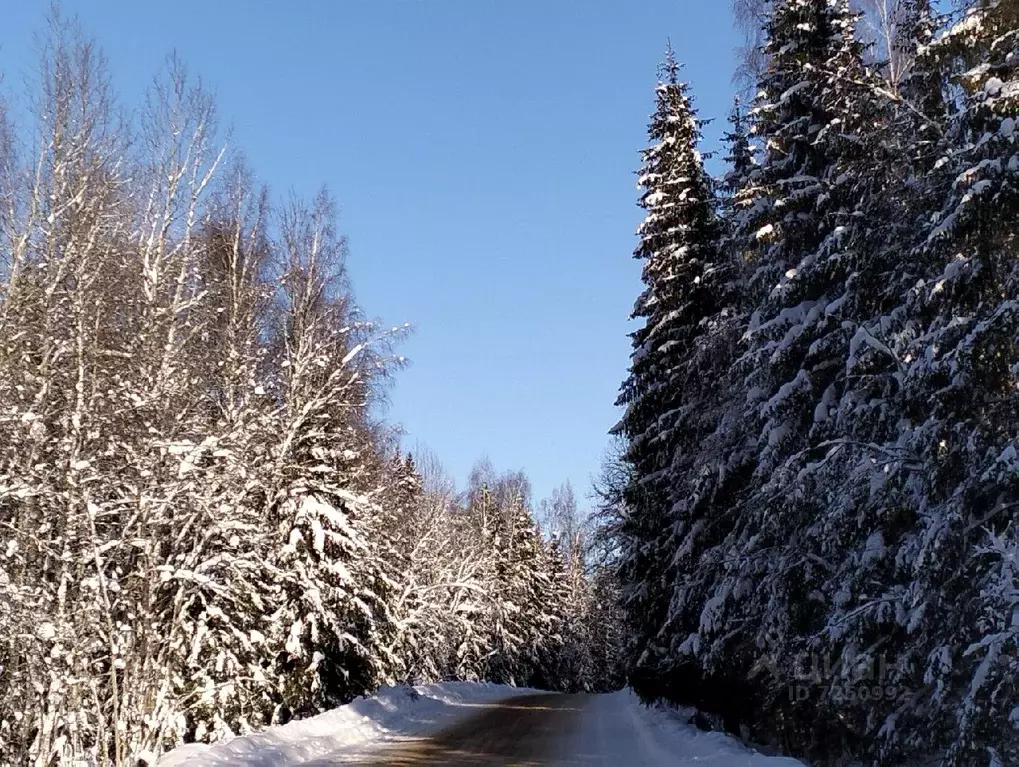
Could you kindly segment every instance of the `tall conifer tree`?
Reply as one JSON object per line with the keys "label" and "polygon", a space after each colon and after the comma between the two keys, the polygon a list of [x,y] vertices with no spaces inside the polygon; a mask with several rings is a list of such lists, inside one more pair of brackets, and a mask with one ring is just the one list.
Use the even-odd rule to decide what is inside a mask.
{"label": "tall conifer tree", "polygon": [[691,409],[683,394],[691,372],[683,364],[694,349],[702,319],[713,311],[711,293],[705,288],[705,278],[715,262],[718,232],[713,189],[697,147],[702,129],[691,102],[688,86],[679,80],[679,66],[669,48],[656,91],[656,108],[649,125],[650,146],[644,152],[638,184],[643,191],[639,204],[647,213],[638,231],[639,243],[633,255],[642,261],[644,290],[634,306],[633,317],[645,322],[634,334],[631,372],[618,401],[628,407],[620,427],[629,444],[625,459],[633,466],[635,480],[624,490],[628,512],[624,534],[629,544],[621,569],[627,588],[624,598],[633,634],[633,681],[638,691],[661,684],[668,653],[659,634],[667,613],[672,554],[673,496],[670,469]]}

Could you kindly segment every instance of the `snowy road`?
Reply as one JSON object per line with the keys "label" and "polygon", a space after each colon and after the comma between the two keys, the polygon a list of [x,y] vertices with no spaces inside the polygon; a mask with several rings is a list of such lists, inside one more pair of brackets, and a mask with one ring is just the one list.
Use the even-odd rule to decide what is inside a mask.
{"label": "snowy road", "polygon": [[[464,766],[469,765],[504,764],[534,765],[555,763],[564,742],[575,731],[577,718],[584,704],[584,696],[536,695],[488,705],[478,713],[428,738],[382,748],[367,756],[354,756],[331,764],[388,765],[399,767],[428,764]],[[323,761],[312,763],[317,767],[323,767],[330,762]]]}
{"label": "snowy road", "polygon": [[709,767],[802,767],[794,760],[763,756],[745,749],[719,733],[705,733],[676,723],[674,719],[633,705],[632,695],[624,694],[607,695],[537,695],[486,704],[479,712],[429,737],[384,746],[359,755],[349,754],[342,759],[312,761],[306,766],[346,765],[408,767],[419,765],[501,765],[578,767],[588,765],[640,767],[661,767],[665,765]]}
{"label": "snowy road", "polygon": [[803,767],[795,760],[758,754],[722,733],[701,731],[685,723],[688,714],[642,706],[630,690],[600,695],[562,695],[495,685],[450,682],[415,687],[393,686],[318,716],[236,738],[211,746],[193,744],[181,747],[163,757],[156,767],[336,767],[344,765],[411,767],[415,765],[541,765],[623,767]]}

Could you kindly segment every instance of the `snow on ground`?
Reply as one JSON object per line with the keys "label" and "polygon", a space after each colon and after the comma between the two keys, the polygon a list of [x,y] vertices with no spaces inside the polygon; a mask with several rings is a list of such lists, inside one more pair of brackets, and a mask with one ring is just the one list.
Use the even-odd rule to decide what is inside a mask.
{"label": "snow on ground", "polygon": [[375,696],[358,698],[349,704],[319,715],[212,745],[190,744],[176,748],[159,759],[157,767],[217,767],[221,765],[252,767],[284,767],[326,757],[341,757],[346,752],[364,749],[366,745],[428,736],[476,712],[478,706],[515,696],[536,694],[537,690],[484,683],[447,682],[409,687],[401,685],[381,688]]}
{"label": "snow on ground", "polygon": [[566,751],[565,764],[622,765],[629,767],[762,767],[803,767],[803,763],[792,758],[768,756],[755,752],[724,733],[703,731],[686,723],[678,712],[657,707],[644,707],[630,690],[591,697],[581,718],[581,724]]}

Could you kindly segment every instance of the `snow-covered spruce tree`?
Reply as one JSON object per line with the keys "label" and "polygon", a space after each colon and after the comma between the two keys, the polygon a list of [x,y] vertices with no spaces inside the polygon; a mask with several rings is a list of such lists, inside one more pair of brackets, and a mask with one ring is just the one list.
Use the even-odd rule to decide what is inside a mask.
{"label": "snow-covered spruce tree", "polygon": [[303,715],[332,706],[374,689],[392,676],[397,664],[391,650],[396,635],[388,601],[393,587],[373,521],[374,506],[360,482],[367,451],[373,449],[365,425],[373,360],[367,335],[372,329],[358,323],[343,282],[344,242],[335,233],[331,200],[322,193],[309,208],[295,200],[284,212],[280,226],[280,246],[285,265],[267,396],[277,401],[281,419],[265,437],[270,447],[262,481],[266,496],[266,512],[275,526],[276,546],[268,561],[280,573],[274,587],[280,591],[271,616],[272,642],[281,646],[275,669],[283,706],[293,714]]}
{"label": "snow-covered spruce tree", "polygon": [[[749,175],[734,241],[747,265],[748,350],[736,368],[746,372],[747,425],[759,432],[753,492],[744,497],[734,544],[740,555],[705,606],[703,625],[709,631],[695,642],[711,641],[708,666],[727,665],[726,656],[738,656],[745,664],[768,645],[781,657],[789,658],[808,651],[815,632],[823,626],[825,568],[804,554],[813,531],[824,521],[824,495],[804,486],[803,468],[818,459],[810,453],[829,438],[828,410],[836,400],[852,324],[845,311],[859,276],[848,243],[860,218],[858,207],[867,199],[867,173],[859,164],[880,117],[854,31],[855,17],[841,0],[790,0],[775,3],[768,25],[768,65],[761,82],[755,129],[763,144],[761,162]],[[776,715],[789,678],[759,679],[762,709]],[[787,736],[800,747],[809,747],[813,703],[805,703],[803,723],[783,717]],[[780,672],[792,673],[787,663]]]}
{"label": "snow-covered spruce tree", "polygon": [[749,117],[738,95],[734,100],[732,109],[728,118],[729,130],[724,133],[722,138],[727,147],[725,160],[727,170],[718,186],[723,203],[730,203],[724,206],[730,217],[735,217],[731,210],[737,207],[734,200],[745,185],[747,176],[751,171],[755,162],[754,148],[751,138]]}
{"label": "snow-covered spruce tree", "polygon": [[[842,740],[848,749],[898,763],[911,752],[891,726],[906,708],[899,694],[917,689],[915,670],[923,663],[909,646],[909,590],[913,577],[909,552],[915,539],[919,501],[903,490],[918,463],[902,439],[902,427],[908,422],[903,389],[904,358],[917,327],[902,300],[929,271],[929,259],[916,249],[939,185],[929,183],[938,148],[943,146],[945,125],[941,72],[923,48],[932,35],[929,21],[912,26],[916,39],[908,43],[905,30],[899,30],[899,44],[917,49],[895,95],[877,84],[871,71],[856,79],[855,118],[844,123],[856,146],[837,158],[837,171],[853,201],[851,215],[839,223],[841,234],[835,255],[844,265],[844,291],[833,317],[839,324],[811,342],[838,361],[838,367],[821,404],[815,409],[806,450],[787,458],[772,485],[786,500],[778,502],[810,521],[803,531],[803,555],[823,568],[813,596],[825,613],[824,628],[808,637],[809,653],[833,665],[822,684],[812,684],[808,701],[797,716],[831,744]],[[773,636],[768,644],[771,664],[788,651]],[[862,701],[855,693],[865,686],[883,691]],[[878,751],[879,731],[890,735]]]}
{"label": "snow-covered spruce tree", "polygon": [[910,473],[902,482],[903,492],[919,512],[912,545],[901,555],[914,570],[907,598],[908,654],[917,667],[911,698],[884,731],[889,741],[909,748],[920,742],[947,748],[949,764],[1007,764],[1019,758],[1014,726],[1016,644],[1009,622],[1015,605],[1010,542],[1017,501],[1015,427],[1017,343],[1015,233],[1008,224],[1019,210],[1019,158],[1014,127],[1019,116],[1019,6],[1013,2],[972,2],[961,21],[929,47],[951,76],[961,106],[948,128],[945,154],[936,171],[947,182],[944,202],[929,229],[924,252],[932,268],[907,296],[902,351],[905,425],[899,442],[911,457]]}
{"label": "snow-covered spruce tree", "polygon": [[[925,55],[927,46],[934,40],[939,24],[931,0],[899,0],[895,45],[901,62],[896,83],[899,95],[913,103],[920,112],[931,119],[944,112],[944,99],[942,73],[938,68],[932,67],[930,58]],[[928,131],[931,126],[921,126],[922,130]]]}
{"label": "snow-covered spruce tree", "polygon": [[[599,474],[593,485],[596,506],[591,517],[592,531],[588,555],[592,588],[592,602],[589,620],[603,630],[592,634],[606,639],[606,643],[595,648],[596,657],[603,657],[610,662],[605,666],[606,678],[611,682],[626,683],[627,655],[627,627],[622,597],[623,589],[619,576],[619,562],[625,554],[629,543],[622,535],[627,516],[625,491],[633,480],[633,466],[625,460],[626,440],[621,434],[613,434],[610,446],[603,458]],[[603,618],[605,623],[597,624],[598,618]],[[619,640],[612,644],[611,637],[615,637]]]}
{"label": "snow-covered spruce tree", "polygon": [[639,204],[647,213],[638,230],[639,243],[633,255],[642,261],[644,290],[636,302],[632,316],[645,324],[632,334],[633,350],[630,375],[623,385],[618,403],[627,407],[618,431],[629,441],[625,458],[632,467],[633,480],[625,490],[626,515],[621,533],[625,549],[619,568],[631,640],[629,674],[634,689],[644,697],[659,697],[669,663],[668,650],[660,634],[666,618],[671,579],[673,513],[670,468],[691,403],[683,400],[683,387],[693,372],[682,367],[700,332],[700,320],[712,312],[711,299],[702,282],[713,265],[718,234],[713,190],[697,148],[701,125],[692,106],[687,85],[679,81],[679,67],[670,48],[656,90],[656,107],[648,128],[650,146],[644,150],[638,185],[643,191]]}
{"label": "snow-covered spruce tree", "polygon": [[490,527],[495,591],[493,595],[492,642],[486,675],[489,679],[503,683],[525,685],[535,673],[536,626],[528,610],[537,594],[536,581],[545,577],[536,563],[539,553],[537,531],[525,507],[523,498],[519,495],[508,498],[506,504],[498,506]]}
{"label": "snow-covered spruce tree", "polygon": [[[834,377],[834,398],[810,428],[807,445],[825,448],[817,454],[791,452],[772,477],[769,486],[785,492],[766,495],[771,521],[792,510],[806,523],[797,539],[801,555],[789,563],[805,571],[814,563],[821,569],[810,592],[801,596],[813,604],[817,620],[804,638],[791,623],[761,636],[778,661],[803,648],[840,664],[813,701],[793,712],[792,746],[805,749],[820,735],[831,743],[837,735],[854,751],[895,763],[917,748],[948,748],[950,759],[964,765],[992,747],[1006,763],[1012,757],[1001,740],[1010,693],[1010,668],[997,653],[1010,636],[994,618],[1010,588],[1007,568],[998,566],[1008,545],[983,545],[977,539],[988,512],[1006,524],[1008,483],[993,482],[991,468],[1008,439],[1000,430],[1007,420],[985,421],[977,412],[999,398],[1002,384],[973,360],[1007,360],[999,337],[983,352],[972,330],[990,328],[1010,287],[980,282],[982,244],[978,213],[959,229],[979,192],[993,189],[995,167],[1008,168],[1010,127],[1009,100],[977,116],[993,96],[966,79],[989,77],[980,56],[993,56],[1015,28],[1014,11],[991,4],[975,15],[918,59],[924,65],[935,54],[960,74],[967,104],[942,143],[948,153],[930,186],[915,182],[929,166],[931,136],[899,110],[880,118],[887,129],[867,153],[869,174],[882,195],[860,194],[856,217],[869,225],[845,224],[841,249],[851,266],[838,316],[853,335],[841,353],[845,374]],[[939,185],[938,176],[956,181],[927,246],[914,253],[916,214]],[[880,669],[887,687],[904,695],[865,702],[846,700],[843,690],[853,690],[853,668]],[[1001,206],[987,220],[1010,215],[1007,177],[988,199]],[[967,48],[975,28],[987,32],[986,43]],[[938,122],[917,108],[914,115],[937,133]],[[782,559],[769,550],[764,578]],[[916,163],[896,171],[894,164],[904,155]],[[753,525],[755,548],[767,542]],[[1008,233],[993,249],[1007,253]],[[991,185],[980,183],[986,170],[992,169]],[[986,656],[979,631],[989,634]],[[773,540],[790,537],[784,528]]]}
{"label": "snow-covered spruce tree", "polygon": [[754,149],[748,132],[749,126],[738,98],[730,118],[731,129],[722,137],[727,145],[727,171],[719,184],[721,215],[712,228],[717,234],[714,259],[705,270],[700,282],[712,311],[700,319],[697,340],[679,366],[684,410],[669,476],[674,498],[673,510],[677,521],[671,546],[676,573],[672,583],[667,623],[662,633],[668,640],[676,678],[663,694],[671,700],[718,714],[725,729],[738,733],[740,722],[749,719],[753,696],[742,678],[743,662],[730,652],[726,663],[713,666],[705,662],[699,632],[712,624],[704,609],[731,563],[732,554],[726,541],[739,519],[740,500],[749,489],[756,458],[756,435],[746,427],[744,411],[747,396],[734,362],[743,351],[742,341],[747,319],[742,304],[742,270],[734,225],[744,207],[753,201],[747,179],[755,170]]}
{"label": "snow-covered spruce tree", "polygon": [[610,672],[600,657],[604,651],[600,647],[602,635],[591,622],[592,612],[596,610],[594,593],[594,572],[591,567],[589,529],[578,509],[572,486],[568,482],[553,491],[551,497],[542,501],[540,514],[542,530],[546,538],[546,555],[552,590],[550,604],[552,613],[562,617],[562,644],[557,658],[553,658],[555,688],[571,691],[594,691],[606,689]]}
{"label": "snow-covered spruce tree", "polygon": [[[841,286],[826,284],[824,269],[805,290],[788,290],[802,258],[816,253],[837,226],[830,218],[842,212],[834,190],[832,130],[849,88],[832,85],[836,75],[853,78],[863,70],[860,48],[853,34],[854,17],[845,3],[825,0],[782,0],[771,4],[766,27],[765,66],[753,115],[755,134],[762,145],[760,164],[749,164],[745,150],[737,149],[743,173],[727,190],[725,211],[732,216],[720,264],[738,271],[718,280],[718,304],[732,308],[714,318],[727,341],[706,346],[698,364],[731,383],[708,392],[714,428],[705,432],[695,456],[674,465],[674,487],[686,487],[680,506],[694,525],[676,541],[684,575],[676,576],[670,616],[672,640],[678,655],[696,658],[704,673],[720,675],[739,687],[752,672],[765,614],[778,614],[761,606],[748,621],[746,599],[768,599],[760,584],[768,561],[763,553],[747,558],[747,544],[760,540],[765,503],[750,504],[797,436],[802,441],[801,413],[779,414],[779,406],[807,407],[782,395],[795,393],[800,363],[810,343],[795,332],[810,326],[841,291]],[[709,687],[720,695],[697,703],[716,708],[755,697],[746,688],[737,693],[719,679]],[[751,312],[748,352],[733,366],[742,317]],[[731,728],[746,713],[726,711]],[[755,684],[776,690],[780,686],[768,680]],[[797,573],[789,585],[804,584]],[[837,289],[826,301],[825,289]],[[813,402],[806,416],[812,422]],[[789,547],[788,537],[778,545]]]}
{"label": "snow-covered spruce tree", "polygon": [[526,529],[528,538],[533,537],[533,542],[528,542],[528,549],[536,552],[532,555],[534,564],[524,609],[529,619],[530,648],[529,655],[532,669],[528,684],[533,687],[554,690],[577,690],[585,667],[582,663],[572,667],[563,662],[569,653],[577,658],[581,638],[567,630],[568,622],[575,616],[572,585],[564,556],[557,543],[544,538],[532,516]]}
{"label": "snow-covered spruce tree", "polygon": [[854,36],[855,17],[844,0],[782,0],[776,3],[768,24],[767,52],[770,60],[762,78],[755,114],[755,132],[763,145],[760,165],[750,174],[737,236],[749,269],[750,349],[743,363],[751,369],[751,405],[759,409],[762,426],[762,473],[770,473],[783,456],[802,446],[805,428],[834,371],[824,359],[811,360],[814,325],[836,322],[827,318],[827,306],[841,295],[846,272],[838,257],[839,243],[851,215],[852,194],[846,188],[853,179],[841,175],[840,161],[853,149],[846,134],[859,127],[860,94],[852,82],[863,77],[862,48]]}
{"label": "snow-covered spruce tree", "polygon": [[551,688],[577,691],[592,689],[592,670],[589,653],[591,645],[583,620],[586,608],[586,581],[574,566],[566,553],[561,535],[552,534],[544,544],[543,555],[548,575],[548,605],[545,611],[555,617],[559,625],[559,641],[555,647],[543,649],[541,665]]}
{"label": "snow-covered spruce tree", "polygon": [[411,680],[442,678],[440,667],[443,657],[441,625],[430,622],[418,590],[426,575],[431,558],[424,550],[439,543],[429,539],[444,518],[444,505],[427,499],[412,454],[402,455],[397,444],[384,469],[388,482],[377,501],[381,507],[384,538],[390,544],[386,556],[395,574],[394,578],[397,583],[392,608],[397,625],[396,653],[400,661],[399,678]]}
{"label": "snow-covered spruce tree", "polygon": [[[492,564],[488,539],[474,524],[474,509],[459,507],[453,487],[431,488],[426,484],[408,497],[403,516],[394,521],[392,535],[400,569],[399,590],[394,609],[399,622],[400,654],[404,678],[414,682],[446,679],[479,680],[485,677],[484,661],[488,648]],[[489,501],[486,493],[477,500],[487,505]]]}
{"label": "snow-covered spruce tree", "polygon": [[976,629],[980,638],[964,650],[966,674],[969,684],[962,702],[956,713],[959,731],[951,748],[950,759],[960,765],[983,759],[992,767],[1015,763],[1019,757],[1019,746],[1015,738],[1016,720],[1015,701],[1019,693],[1015,688],[1019,676],[1019,623],[1015,618],[1019,604],[1019,530],[1013,521],[1000,536],[988,529],[986,543],[978,547],[974,553],[984,571],[982,575]]}
{"label": "snow-covered spruce tree", "polygon": [[[735,407],[748,400],[752,410],[702,443],[701,455],[710,456],[717,441],[723,455],[738,456],[748,437],[758,443],[744,467],[761,462],[750,485],[718,493],[713,482],[701,486],[698,503],[723,503],[706,515],[708,531],[728,527],[734,534],[683,567],[698,578],[678,579],[673,611],[680,614],[682,651],[696,655],[709,673],[724,672],[752,680],[752,690],[700,703],[732,717],[756,719],[764,738],[781,732],[788,748],[811,749],[876,731],[872,704],[846,705],[846,679],[836,674],[797,707],[786,696],[793,664],[781,662],[807,653],[849,662],[867,652],[880,611],[868,611],[877,574],[876,541],[900,535],[901,515],[878,522],[864,496],[844,497],[845,472],[874,465],[874,452],[849,444],[885,440],[898,419],[885,403],[897,390],[886,360],[872,374],[854,365],[862,350],[881,350],[888,326],[874,320],[894,307],[910,274],[919,273],[900,257],[902,244],[916,238],[909,230],[915,197],[908,188],[912,167],[902,162],[913,139],[912,105],[903,108],[863,64],[844,3],[777,3],[769,30],[769,53],[755,128],[766,144],[760,168],[751,168],[741,189],[728,197],[727,212],[738,224],[727,245],[748,261],[751,291],[743,298],[754,312],[749,352],[735,369],[749,375],[746,392],[729,400]],[[868,628],[848,631],[842,622],[868,613]],[[725,697],[752,704],[727,713]],[[705,471],[706,477],[739,475]]]}
{"label": "snow-covered spruce tree", "polygon": [[476,560],[469,565],[466,571],[477,588],[468,588],[453,613],[452,656],[452,673],[455,678],[473,681],[489,678],[488,662],[495,646],[495,637],[500,619],[500,593],[504,584],[497,582],[496,569],[498,544],[502,540],[497,538],[499,508],[485,480],[475,476],[477,466],[465,495],[463,506],[464,528],[464,540],[468,549],[477,553]]}
{"label": "snow-covered spruce tree", "polygon": [[557,625],[562,622],[561,590],[552,556],[538,535],[523,493],[512,492],[522,486],[519,475],[498,477],[488,466],[474,474],[462,506],[447,492],[421,494],[407,506],[404,520],[391,523],[399,568],[399,593],[394,609],[400,628],[400,654],[408,679],[421,681],[452,678],[470,680],[495,679],[555,689],[565,684],[560,673],[561,638]]}
{"label": "snow-covered spruce tree", "polygon": [[582,618],[584,625],[585,648],[589,658],[590,672],[588,683],[583,689],[593,692],[613,692],[625,685],[625,673],[623,649],[625,644],[625,629],[620,608],[620,590],[614,569],[606,566],[593,564],[586,574],[586,604]]}

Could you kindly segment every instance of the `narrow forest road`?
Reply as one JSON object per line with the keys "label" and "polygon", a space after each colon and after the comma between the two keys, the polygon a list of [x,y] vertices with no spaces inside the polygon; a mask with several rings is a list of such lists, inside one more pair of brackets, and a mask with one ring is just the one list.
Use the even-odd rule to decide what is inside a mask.
{"label": "narrow forest road", "polygon": [[161,758],[156,767],[340,767],[351,764],[366,767],[414,767],[418,765],[514,765],[536,767],[804,767],[798,760],[761,754],[722,733],[701,731],[685,722],[690,713],[642,705],[630,689],[604,694],[556,694],[473,683],[449,682],[413,687],[393,686],[320,715],[231,739],[215,745],[187,744]]}
{"label": "narrow forest road", "polygon": [[450,765],[458,767],[473,765],[499,765],[576,767],[596,765],[608,767],[803,767],[796,760],[764,756],[750,751],[720,733],[707,733],[679,724],[665,714],[656,718],[637,704],[630,693],[605,695],[539,694],[477,705],[479,711],[430,737],[380,745],[359,754],[348,754],[341,758],[315,760],[304,767],[331,767],[335,765],[360,765],[364,767],[414,767],[420,765]]}
{"label": "narrow forest road", "polygon": [[[480,712],[428,738],[386,746],[369,755],[350,757],[332,764],[407,767],[422,765],[537,765],[558,764],[578,725],[579,716],[588,696],[574,695],[540,694],[479,706]],[[327,761],[315,762],[316,767],[324,767]]]}

